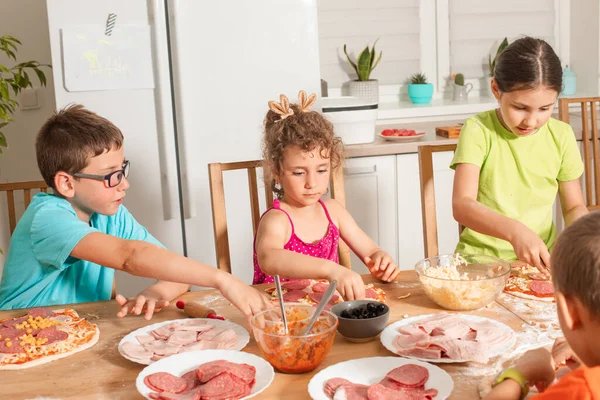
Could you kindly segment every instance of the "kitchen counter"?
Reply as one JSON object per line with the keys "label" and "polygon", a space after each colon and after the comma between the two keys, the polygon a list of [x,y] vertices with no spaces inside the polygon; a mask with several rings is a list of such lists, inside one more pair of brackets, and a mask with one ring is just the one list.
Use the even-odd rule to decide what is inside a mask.
{"label": "kitchen counter", "polygon": [[[435,130],[436,127],[449,126],[457,125],[464,122],[466,119],[453,119],[455,120],[414,123],[396,124],[385,124],[384,121],[378,121],[376,128],[376,136],[374,141],[370,143],[358,144],[349,145],[345,146],[345,157],[350,158],[378,156],[414,153],[418,152],[418,147],[425,145],[457,144],[458,138],[454,138],[450,139],[436,135]],[[379,134],[382,130],[391,128],[399,128],[413,129],[418,132],[426,132],[425,136],[397,141],[389,141],[381,138]],[[581,112],[572,112],[570,115],[570,123],[573,128],[577,140],[581,142],[582,128]],[[591,136],[591,126],[587,126],[589,130]],[[552,116],[557,119],[557,114]]]}

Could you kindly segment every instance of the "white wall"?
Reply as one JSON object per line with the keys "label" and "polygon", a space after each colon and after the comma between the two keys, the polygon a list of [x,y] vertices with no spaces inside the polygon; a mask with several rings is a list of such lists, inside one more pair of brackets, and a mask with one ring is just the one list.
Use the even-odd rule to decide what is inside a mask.
{"label": "white wall", "polygon": [[600,14],[600,5],[598,0],[577,0],[571,2],[571,14],[570,57],[571,63],[570,67],[577,75],[577,91],[592,95],[597,95],[600,88],[599,81],[600,65],[600,36],[599,32]]}
{"label": "white wall", "polygon": [[[41,108],[30,110],[18,110],[13,117],[15,121],[3,129],[7,138],[9,149],[5,149],[0,157],[0,182],[10,182],[42,179],[37,167],[34,144],[37,132],[45,120],[55,110],[54,85],[51,69],[45,68],[48,86],[41,89],[36,77],[33,84],[37,88],[38,100]],[[0,35],[10,35],[18,39],[22,42],[17,55],[17,62],[35,60],[45,64],[51,64],[51,58],[46,5],[46,1],[36,0],[0,0]],[[0,197],[0,247],[5,254],[9,243],[7,209],[5,195]],[[9,66],[14,65],[14,61],[5,57],[3,52],[0,58],[0,63]],[[4,253],[0,258],[0,277],[4,264]],[[22,198],[17,198],[17,209],[22,208]]]}

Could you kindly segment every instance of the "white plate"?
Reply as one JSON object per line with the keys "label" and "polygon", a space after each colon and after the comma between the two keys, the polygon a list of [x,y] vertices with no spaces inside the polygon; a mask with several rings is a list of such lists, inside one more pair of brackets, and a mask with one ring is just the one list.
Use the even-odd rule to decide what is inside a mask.
{"label": "white plate", "polygon": [[[460,317],[468,321],[481,322],[487,321],[497,326],[498,329],[505,331],[507,335],[511,335],[511,340],[491,347],[488,351],[488,357],[491,358],[506,352],[514,346],[516,342],[516,334],[510,327],[500,322],[488,318],[471,315],[465,315],[459,314]],[[410,325],[426,318],[432,317],[435,314],[429,314],[412,317],[400,320],[389,325],[383,330],[380,336],[381,343],[392,353],[397,354],[393,342],[394,339],[398,333],[397,330],[400,326]],[[429,359],[407,356],[401,356],[411,359],[434,363],[458,363],[471,361],[473,360],[458,360],[446,358],[436,359]]]}
{"label": "white plate", "polygon": [[218,360],[225,360],[236,363],[245,363],[256,367],[256,382],[249,396],[242,398],[247,399],[255,396],[263,391],[270,385],[274,378],[274,369],[267,361],[253,354],[231,350],[196,350],[173,355],[160,360],[144,368],[138,375],[136,379],[136,386],[139,393],[147,399],[150,399],[149,394],[154,391],[144,384],[144,378],[148,375],[158,372],[167,372],[177,376],[181,376],[187,372],[207,362]]}
{"label": "white plate", "polygon": [[385,136],[380,133],[377,135],[381,138],[388,141],[408,141],[418,139],[422,137],[427,133],[424,132],[420,132],[416,134],[411,136]]}
{"label": "white plate", "polygon": [[[150,334],[151,331],[169,323],[175,322],[181,320],[169,320],[145,326],[129,333],[119,342],[118,349],[119,353],[125,358],[133,362],[146,365],[152,364],[153,361],[146,362],[138,359],[132,358],[125,354],[122,350],[123,343],[128,342],[136,344],[140,344],[136,337],[139,335]],[[238,337],[238,343],[230,350],[241,350],[248,344],[250,337],[248,332],[245,328],[230,321],[226,321],[214,319],[202,318],[189,318],[188,320],[202,320],[207,321],[207,324],[213,325],[217,328],[225,329],[230,328],[234,330]]]}
{"label": "white plate", "polygon": [[429,378],[425,386],[426,389],[434,388],[438,390],[438,395],[434,398],[437,400],[442,400],[447,398],[453,390],[453,381],[449,374],[440,368],[425,362],[416,361],[398,357],[370,357],[351,360],[339,363],[326,368],[315,375],[310,381],[308,387],[309,395],[315,400],[330,400],[326,395],[323,390],[325,382],[332,378],[338,377],[346,379],[354,383],[368,385],[376,383],[382,380],[389,371],[406,364],[415,364],[427,368],[429,372]]}

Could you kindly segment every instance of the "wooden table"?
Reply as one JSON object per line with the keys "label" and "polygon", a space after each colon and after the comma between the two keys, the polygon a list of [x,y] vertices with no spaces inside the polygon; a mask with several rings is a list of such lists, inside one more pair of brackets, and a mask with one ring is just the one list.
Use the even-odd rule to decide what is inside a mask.
{"label": "wooden table", "polygon": [[[126,334],[150,323],[141,317],[131,316],[121,319],[116,318],[118,308],[114,301],[78,304],[72,306],[80,315],[97,324],[101,333],[99,342],[92,348],[64,359],[30,369],[0,372],[0,399],[32,399],[38,396],[66,399],[142,399],[136,390],[135,379],[144,366],[128,361],[119,354],[116,346]],[[315,371],[297,375],[277,373],[273,383],[257,399],[309,399],[307,385],[313,375],[330,365],[356,358],[378,356],[393,356],[381,344],[379,340],[360,344],[350,343],[337,334],[333,347],[323,363]],[[413,271],[401,272],[398,282],[389,284],[375,283],[387,292],[387,301],[391,309],[390,324],[404,317],[440,312],[440,308],[427,298],[420,286]],[[478,399],[478,375],[490,374],[492,366],[477,366],[477,364],[466,363],[462,364],[437,364],[453,376],[455,387],[450,399]],[[185,300],[198,299],[235,323],[248,327],[243,315],[216,292],[216,290],[186,293],[181,298]],[[502,322],[519,332],[530,328],[528,317],[506,308],[500,300],[480,310],[466,313],[491,318]],[[172,306],[153,316],[151,323],[184,317],[182,312]],[[256,342],[252,339],[243,351],[260,355]],[[21,315],[22,311],[0,311],[0,319]],[[375,282],[367,274],[364,282]],[[557,321],[555,316],[552,321],[545,321],[549,325]],[[397,298],[409,293],[410,297],[403,299]]]}

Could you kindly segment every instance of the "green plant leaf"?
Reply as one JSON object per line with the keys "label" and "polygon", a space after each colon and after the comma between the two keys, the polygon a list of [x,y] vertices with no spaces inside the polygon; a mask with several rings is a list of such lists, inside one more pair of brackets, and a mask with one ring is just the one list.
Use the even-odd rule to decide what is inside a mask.
{"label": "green plant leaf", "polygon": [[42,86],[46,86],[47,83],[45,75],[39,68],[34,68],[34,70]]}
{"label": "green plant leaf", "polygon": [[357,62],[358,70],[359,80],[364,81],[369,80],[370,70],[370,51],[368,45],[360,54]]}
{"label": "green plant leaf", "polygon": [[[1,130],[0,133],[0,147],[8,148],[8,147],[5,135],[4,134]],[[5,125],[7,124],[0,124],[0,129]],[[1,153],[1,148],[0,151]]]}
{"label": "green plant leaf", "polygon": [[347,52],[346,45],[345,43],[344,45],[344,52],[346,56],[348,61],[352,66],[358,75],[359,73],[357,66],[350,58]]}
{"label": "green plant leaf", "polygon": [[370,70],[372,71],[374,68],[373,64],[376,56],[376,44],[379,39],[378,37],[375,41],[371,50],[370,59]]}
{"label": "green plant leaf", "polygon": [[382,56],[382,52],[381,50],[378,58],[374,65],[372,66],[371,71],[374,70],[381,60]]}

